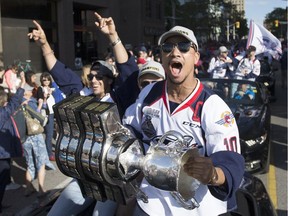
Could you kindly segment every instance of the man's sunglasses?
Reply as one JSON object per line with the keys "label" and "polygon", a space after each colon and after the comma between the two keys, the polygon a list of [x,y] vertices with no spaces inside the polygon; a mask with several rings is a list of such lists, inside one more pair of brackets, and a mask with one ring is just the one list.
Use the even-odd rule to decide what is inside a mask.
{"label": "man's sunglasses", "polygon": [[141,82],[140,85],[142,88],[143,88],[152,83],[155,83],[157,81],[149,81],[145,80]]}
{"label": "man's sunglasses", "polygon": [[91,74],[91,73],[87,75],[87,77],[89,81],[92,81],[94,77],[98,80],[103,80],[104,76],[99,74]]}
{"label": "man's sunglasses", "polygon": [[191,46],[196,52],[197,50],[197,48],[195,44],[191,42],[181,42],[177,43],[163,43],[161,46],[162,51],[166,53],[170,53],[176,46],[177,48],[180,52],[185,53],[189,51]]}

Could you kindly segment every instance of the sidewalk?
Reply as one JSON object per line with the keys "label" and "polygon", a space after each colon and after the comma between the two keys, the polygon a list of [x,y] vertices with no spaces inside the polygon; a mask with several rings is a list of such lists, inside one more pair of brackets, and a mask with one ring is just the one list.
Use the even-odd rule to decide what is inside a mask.
{"label": "sidewalk", "polygon": [[[57,166],[56,162],[52,162],[56,169],[57,170],[46,170],[45,187],[47,194],[46,198],[41,198],[41,201],[37,196],[37,192],[27,197],[24,196],[25,186],[25,157],[21,158],[13,159],[11,174],[13,178],[14,182],[21,185],[21,187],[15,190],[6,190],[4,196],[3,203],[2,201],[3,207],[3,212],[0,216],[29,216],[33,215],[32,212],[40,206],[44,206],[52,200],[54,200],[55,195],[57,197],[60,192],[59,188],[60,189],[64,188],[69,182],[70,182],[71,178],[61,173]],[[38,192],[38,184],[37,179],[33,181],[33,184]],[[41,215],[46,215],[45,213]]]}

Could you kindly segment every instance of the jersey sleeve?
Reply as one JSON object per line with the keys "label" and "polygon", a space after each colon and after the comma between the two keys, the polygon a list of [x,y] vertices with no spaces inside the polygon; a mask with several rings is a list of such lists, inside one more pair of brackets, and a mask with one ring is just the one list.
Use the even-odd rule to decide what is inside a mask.
{"label": "jersey sleeve", "polygon": [[215,167],[221,168],[225,176],[225,185],[218,187],[209,186],[209,189],[212,195],[221,200],[228,201],[229,205],[233,206],[236,204],[235,195],[236,190],[239,188],[244,172],[244,159],[241,154],[239,134],[238,128],[236,122],[236,120],[227,104],[217,95],[212,95],[206,102],[203,108],[202,125],[203,129],[205,132],[206,146],[207,154],[212,160]]}
{"label": "jersey sleeve", "polygon": [[231,151],[241,153],[239,135],[239,133],[235,118],[227,104],[217,95],[213,95],[204,103],[203,110],[201,118],[201,124],[203,129],[205,133],[206,145],[206,152],[208,156],[215,152],[220,151]]}

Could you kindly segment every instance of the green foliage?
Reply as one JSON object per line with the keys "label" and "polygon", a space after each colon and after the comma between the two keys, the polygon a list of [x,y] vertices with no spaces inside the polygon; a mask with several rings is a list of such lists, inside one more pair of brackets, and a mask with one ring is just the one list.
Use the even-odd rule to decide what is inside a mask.
{"label": "green foliage", "polygon": [[[232,24],[239,20],[240,24],[240,28],[236,30],[236,35],[240,38],[248,34],[247,20],[243,18],[245,13],[240,13],[236,10],[236,6],[231,4],[230,2],[227,3],[222,0],[192,0],[188,1],[181,5],[177,0],[171,0],[166,2],[165,11],[168,16],[166,18],[166,30],[170,29],[173,25],[181,25],[191,29],[195,32],[196,36],[199,37],[204,36],[209,38],[206,39],[213,39],[216,33],[219,34],[220,32],[220,39],[226,39],[227,19],[229,19],[230,24]],[[175,15],[173,20],[173,10]]]}
{"label": "green foliage", "polygon": [[[265,16],[264,24],[267,29],[271,31],[272,34],[279,38],[282,38],[287,40],[287,17],[288,15],[287,10],[287,6],[286,9],[280,8],[276,8]],[[278,20],[278,26],[275,25],[275,21]]]}

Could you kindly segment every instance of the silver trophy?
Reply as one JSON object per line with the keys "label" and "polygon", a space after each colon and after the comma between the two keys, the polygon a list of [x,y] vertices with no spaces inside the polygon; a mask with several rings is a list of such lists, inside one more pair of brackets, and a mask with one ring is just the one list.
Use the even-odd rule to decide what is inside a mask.
{"label": "silver trophy", "polygon": [[[197,147],[191,148],[190,145],[190,139],[186,139],[178,131],[168,131],[161,137],[151,141],[150,146],[146,154],[147,155],[135,155],[135,151],[127,151],[121,154],[120,161],[125,170],[131,170],[133,167],[142,171],[146,180],[153,186],[162,190],[171,191],[171,194],[181,206],[187,209],[193,209],[199,206],[198,202],[196,201],[194,197],[196,189],[199,187],[200,183],[199,181],[188,175],[184,172],[183,167],[189,157],[194,157],[198,155],[198,151]],[[144,203],[148,200],[143,199]]]}
{"label": "silver trophy", "polygon": [[55,151],[56,161],[59,168],[65,175],[73,177],[77,179],[84,195],[94,198],[99,201],[112,200],[119,203],[125,204],[138,193],[137,188],[141,181],[137,179],[140,174],[140,170],[134,169],[128,172],[124,173],[118,157],[132,145],[137,147],[139,153],[144,154],[143,144],[129,134],[127,129],[122,126],[116,105],[114,103],[100,102],[95,97],[73,96],[62,101],[54,106],[54,111],[56,119],[60,129]]}
{"label": "silver trophy", "polygon": [[153,186],[163,190],[170,191],[172,196],[186,209],[191,209],[200,206],[194,198],[195,192],[200,183],[195,179],[187,175],[183,170],[183,165],[189,157],[197,156],[198,152],[198,148],[191,148],[190,141],[176,131],[169,131],[162,136],[151,140],[150,147],[145,155],[142,142],[133,137],[127,128],[122,125],[115,103],[101,102],[92,97],[76,96],[66,99],[54,106],[55,117],[60,128],[60,134],[56,144],[55,154],[58,167],[64,174],[73,177],[77,179],[84,195],[88,196],[100,201],[104,201],[107,199],[123,204],[127,204],[131,199],[137,197],[141,198],[144,202],[148,202],[148,198],[139,188],[141,182],[143,177]]}

